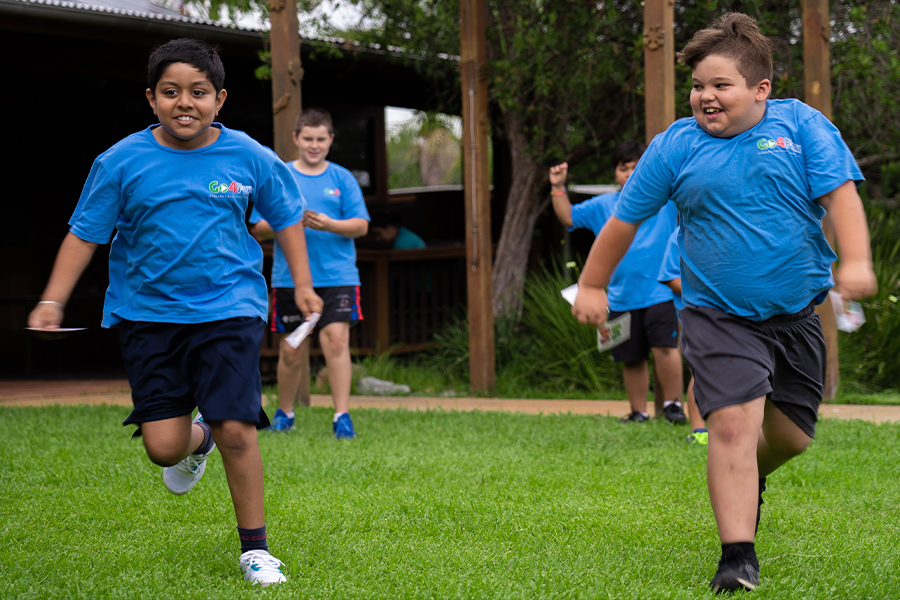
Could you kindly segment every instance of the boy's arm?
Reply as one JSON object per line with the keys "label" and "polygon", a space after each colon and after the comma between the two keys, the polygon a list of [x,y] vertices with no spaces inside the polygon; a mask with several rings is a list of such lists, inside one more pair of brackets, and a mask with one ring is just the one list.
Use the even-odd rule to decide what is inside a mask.
{"label": "boy's arm", "polygon": [[302,224],[316,230],[326,231],[338,234],[353,239],[367,235],[369,222],[365,219],[356,217],[342,220],[330,218],[325,214],[308,211],[303,215]]}
{"label": "boy's arm", "polygon": [[629,248],[637,232],[640,223],[632,224],[611,216],[600,232],[592,246],[583,271],[579,279],[579,291],[571,313],[581,323],[599,326],[607,320],[608,303],[604,288],[608,285],[611,275]]}
{"label": "boy's arm", "polygon": [[275,237],[275,231],[266,220],[263,219],[254,223],[249,223],[248,227],[251,234],[258,242],[265,239],[271,239]]}
{"label": "boy's arm", "polygon": [[295,289],[295,301],[298,307],[307,319],[312,312],[321,313],[323,308],[323,300],[314,293],[309,265],[306,242],[302,223],[297,223],[274,233],[288,264]]}
{"label": "boy's arm", "polygon": [[826,209],[827,217],[834,228],[839,254],[839,265],[835,275],[835,291],[839,292],[844,299],[851,300],[861,298],[874,294],[877,290],[877,282],[872,266],[869,233],[866,218],[854,181],[847,181],[835,190],[817,199],[818,203]]}
{"label": "boy's arm", "polygon": [[661,282],[672,290],[676,294],[681,297],[682,293],[681,279],[680,277],[675,279],[667,281]]}
{"label": "boy's arm", "polygon": [[65,306],[79,278],[90,262],[98,244],[86,241],[69,232],[64,239],[58,252],[50,278],[38,304],[31,312],[28,319],[28,326],[33,328],[48,329],[58,328],[63,319]]}
{"label": "boy's arm", "polygon": [[566,184],[568,164],[564,162],[551,168],[549,172],[549,178],[551,186],[551,199],[554,211],[558,219],[563,226],[569,228],[573,227],[573,221],[571,216],[572,206],[567,195]]}

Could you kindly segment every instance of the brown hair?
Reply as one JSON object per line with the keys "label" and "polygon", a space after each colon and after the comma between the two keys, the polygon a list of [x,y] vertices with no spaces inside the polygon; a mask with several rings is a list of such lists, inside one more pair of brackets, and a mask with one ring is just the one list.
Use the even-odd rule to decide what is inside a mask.
{"label": "brown hair", "polygon": [[697,64],[707,57],[713,55],[721,56],[734,61],[736,69],[745,79],[748,86],[753,87],[765,78],[772,82],[773,72],[772,42],[760,32],[757,22],[752,17],[739,13],[727,13],[713,26],[695,33],[683,51],[677,54],[679,61],[689,66],[692,70],[696,68]]}
{"label": "brown hair", "polygon": [[295,129],[295,133],[299,134],[304,127],[314,127],[325,126],[330,134],[333,134],[333,126],[330,114],[324,109],[311,108],[301,112],[296,121]]}

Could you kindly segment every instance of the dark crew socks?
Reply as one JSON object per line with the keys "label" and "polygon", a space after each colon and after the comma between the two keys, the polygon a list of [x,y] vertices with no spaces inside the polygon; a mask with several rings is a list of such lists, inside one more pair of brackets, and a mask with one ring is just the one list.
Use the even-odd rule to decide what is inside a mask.
{"label": "dark crew socks", "polygon": [[215,445],[211,432],[211,427],[208,423],[202,422],[195,423],[203,429],[204,435],[203,441],[193,453],[194,454],[200,455],[209,453]]}
{"label": "dark crew socks", "polygon": [[754,542],[736,542],[738,543],[722,544],[722,555],[720,561],[720,565],[744,558],[749,559],[752,564],[758,569],[759,568],[758,561],[755,551],[755,546]]}
{"label": "dark crew socks", "polygon": [[256,529],[246,529],[238,526],[238,530],[241,546],[241,554],[251,550],[261,550],[268,551],[266,525]]}

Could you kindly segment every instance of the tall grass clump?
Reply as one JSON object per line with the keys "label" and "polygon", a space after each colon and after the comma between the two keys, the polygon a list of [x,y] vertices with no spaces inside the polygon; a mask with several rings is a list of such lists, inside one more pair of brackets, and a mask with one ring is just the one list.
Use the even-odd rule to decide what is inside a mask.
{"label": "tall grass clump", "polygon": [[852,333],[841,333],[839,338],[841,379],[845,391],[864,393],[879,390],[900,389],[900,212],[869,206],[868,209],[874,268],[879,287],[877,294],[862,302],[867,322],[858,330]]}

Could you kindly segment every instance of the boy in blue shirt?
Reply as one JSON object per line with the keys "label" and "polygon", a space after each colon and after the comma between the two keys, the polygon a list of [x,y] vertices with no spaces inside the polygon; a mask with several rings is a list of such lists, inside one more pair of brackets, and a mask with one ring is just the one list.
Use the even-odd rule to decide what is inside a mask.
{"label": "boy in blue shirt", "polygon": [[[613,274],[609,284],[610,320],[627,312],[631,313],[631,338],[611,350],[613,361],[623,363],[624,382],[632,410],[622,423],[639,423],[650,419],[646,409],[649,386],[648,353],[652,353],[664,400],[663,416],[671,422],[681,424],[687,420],[681,407],[682,377],[681,356],[678,349],[678,323],[671,290],[657,281],[656,275],[670,234],[677,226],[675,206],[668,205],[642,224],[635,243]],[[568,199],[566,188],[567,162],[550,168],[551,199],[557,218],[569,231],[583,226],[597,234],[612,215],[620,193],[603,194],[573,206]],[[615,149],[613,158],[616,182],[623,187],[646,147],[642,143],[623,143]]]}
{"label": "boy in blue shirt", "polygon": [[[573,315],[582,323],[601,324],[606,318],[607,299],[603,287],[643,221],[672,199],[683,217],[679,241],[683,297],[684,355],[695,377],[695,397],[709,429],[708,488],[723,550],[711,587],[715,592],[755,588],[760,578],[754,542],[766,476],[805,449],[814,434],[825,371],[825,342],[814,306],[822,302],[832,285],[846,300],[868,296],[876,291],[866,219],[856,188],[863,176],[837,129],[819,112],[796,100],[769,100],[773,67],[771,44],[749,16],[733,13],[723,16],[715,26],[697,33],[678,58],[692,68],[691,118],[681,119],[655,138],[623,191],[614,215],[597,238],[582,275]],[[826,214],[834,229],[842,259],[832,279],[831,265],[836,257],[822,232],[821,221]]]}
{"label": "boy in blue shirt", "polygon": [[[263,255],[244,225],[245,210],[251,202],[273,223],[298,283],[296,300],[306,313],[321,311],[321,301],[312,290],[301,218],[304,200],[279,157],[246,135],[213,122],[225,100],[224,69],[217,52],[203,42],[179,38],[156,49],[149,62],[147,98],[160,123],[124,139],[96,158],[41,300],[29,316],[29,326],[52,331],[62,323],[64,305],[98,245],[106,244],[116,229],[110,251],[110,283],[104,303],[103,327],[120,327],[123,356],[132,389],[134,409],[124,424],[138,424],[149,459],[164,467],[163,482],[173,494],[185,494],[203,477],[207,457],[218,443],[232,497],[241,545],[240,566],[246,580],[265,586],[285,581],[280,561],[268,553],[264,513],[263,469],[255,430],[268,424],[260,403],[259,349],[267,313],[266,285],[259,269]],[[196,405],[204,417],[190,419]]]}
{"label": "boy in blue shirt", "polygon": [[[658,276],[658,281],[671,289],[673,293],[673,301],[680,321],[680,313],[683,308],[680,266],[680,257],[677,240],[680,227],[676,227],[668,241]],[[690,444],[701,445],[708,445],[708,433],[703,419],[696,404],[693,388],[694,384],[693,376],[688,384],[686,394],[687,411],[692,432],[687,439]]]}
{"label": "boy in blue shirt", "polygon": [[[320,109],[307,109],[298,118],[293,136],[300,157],[288,165],[308,204],[303,220],[307,230],[310,269],[315,290],[324,299],[324,310],[316,326],[325,361],[334,403],[333,434],[338,440],[357,437],[348,411],[352,376],[349,337],[351,323],[363,320],[359,291],[360,283],[354,239],[367,234],[369,218],[360,186],[350,171],[325,159],[334,139],[332,120],[328,112]],[[271,431],[288,431],[294,426],[294,404],[301,380],[302,350],[291,347],[284,339],[303,322],[303,315],[293,301],[294,282],[276,240],[272,270],[273,308],[272,331],[282,332],[277,372],[279,391],[279,408],[273,418]],[[271,238],[272,228],[257,212],[251,216],[254,236]]]}

